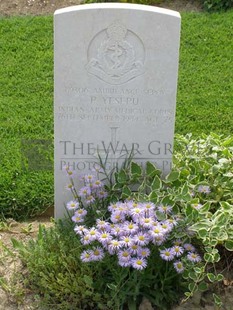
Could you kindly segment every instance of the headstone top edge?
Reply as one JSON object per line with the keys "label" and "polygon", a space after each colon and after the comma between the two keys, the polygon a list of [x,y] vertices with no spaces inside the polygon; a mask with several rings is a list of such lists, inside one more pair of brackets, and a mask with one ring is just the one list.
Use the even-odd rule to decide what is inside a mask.
{"label": "headstone top edge", "polygon": [[138,4],[118,3],[96,3],[92,4],[88,4],[72,6],[59,9],[54,12],[54,16],[67,13],[71,13],[73,12],[86,10],[103,9],[129,9],[133,10],[151,12],[163,14],[168,15],[179,18],[181,18],[180,13],[176,11],[158,7],[146,5]]}

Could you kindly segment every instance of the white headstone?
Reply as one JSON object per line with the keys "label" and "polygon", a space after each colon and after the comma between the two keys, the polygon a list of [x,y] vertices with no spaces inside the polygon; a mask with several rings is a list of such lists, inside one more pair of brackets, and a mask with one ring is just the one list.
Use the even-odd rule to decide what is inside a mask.
{"label": "white headstone", "polygon": [[180,16],[178,12],[159,8],[142,5],[113,3],[103,4],[92,4],[70,7],[55,11],[55,39],[54,43],[55,59],[55,207],[55,218],[61,218],[65,212],[64,204],[69,198],[65,186],[68,180],[61,168],[68,165],[79,174],[91,171],[96,160],[97,150],[103,158],[108,152],[108,163],[109,167],[126,156],[134,149],[134,160],[141,164],[150,161],[156,163],[165,175],[171,170],[175,115],[180,29]]}

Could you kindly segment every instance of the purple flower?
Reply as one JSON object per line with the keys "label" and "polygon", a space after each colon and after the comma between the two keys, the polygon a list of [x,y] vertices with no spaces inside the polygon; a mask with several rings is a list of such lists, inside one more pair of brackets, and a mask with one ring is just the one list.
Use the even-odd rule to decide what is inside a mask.
{"label": "purple flower", "polygon": [[111,219],[112,223],[117,223],[121,222],[125,220],[125,218],[124,214],[121,213],[117,211],[113,212],[110,219]]}
{"label": "purple flower", "polygon": [[197,210],[201,209],[203,205],[201,204],[196,204],[198,203],[194,204],[191,204],[192,207]]}
{"label": "purple flower", "polygon": [[102,245],[107,246],[112,239],[113,238],[110,234],[109,232],[101,232],[101,234],[100,232],[98,236],[98,240],[101,244],[102,242]]}
{"label": "purple flower", "polygon": [[138,232],[139,228],[137,224],[136,224],[131,221],[132,222],[125,222],[125,225],[124,223],[123,228],[126,232],[127,233],[132,234],[132,235]]}
{"label": "purple flower", "polygon": [[87,213],[87,211],[85,209],[81,208],[77,210],[76,210],[74,215],[76,216],[85,217]]}
{"label": "purple flower", "polygon": [[120,249],[122,246],[122,242],[115,239],[111,240],[108,246],[108,250],[111,255],[115,253],[116,253],[116,251]]}
{"label": "purple flower", "polygon": [[96,225],[99,230],[104,231],[108,231],[108,233],[111,229],[110,224],[107,222],[103,220],[97,219],[96,221],[97,225]]}
{"label": "purple flower", "polygon": [[76,233],[77,234],[81,236],[83,235],[88,231],[84,225],[76,225],[74,229],[74,230]]}
{"label": "purple flower", "polygon": [[201,260],[200,254],[199,256],[198,254],[193,252],[189,252],[187,255],[187,259],[192,262],[200,262]]}
{"label": "purple flower", "polygon": [[154,223],[154,219],[151,217],[142,217],[141,219],[140,217],[139,224],[144,228],[152,228]]}
{"label": "purple flower", "polygon": [[120,239],[122,242],[123,246],[128,247],[130,247],[133,243],[133,238],[129,236],[121,236]]}
{"label": "purple flower", "polygon": [[187,243],[186,242],[183,246],[186,251],[191,252],[195,252],[196,249],[195,248],[192,244]]}
{"label": "purple flower", "polygon": [[69,191],[73,191],[74,189],[74,185],[71,183],[70,183],[66,185],[65,188],[65,189]]}
{"label": "purple flower", "polygon": [[149,257],[150,253],[150,250],[147,248],[140,248],[137,253],[138,257],[145,257],[143,258]]}
{"label": "purple flower", "polygon": [[174,253],[176,257],[178,257],[182,255],[184,251],[184,248],[176,245],[171,248]]}
{"label": "purple flower", "polygon": [[116,202],[118,203],[114,203],[110,205],[109,204],[108,211],[112,212],[116,210],[117,210],[118,206],[122,203],[120,202]]}
{"label": "purple flower", "polygon": [[91,194],[91,190],[89,186],[86,186],[82,187],[79,191],[79,196],[82,197],[86,197],[90,195]]}
{"label": "purple flower", "polygon": [[155,245],[159,246],[163,244],[166,240],[165,236],[157,236],[152,238],[154,239],[152,240]]}
{"label": "purple flower", "polygon": [[200,185],[197,190],[199,193],[209,194],[211,191],[209,186],[204,185]]}
{"label": "purple flower", "polygon": [[131,254],[129,250],[120,250],[117,255],[119,260],[120,261],[125,262],[129,262],[131,258]]}
{"label": "purple flower", "polygon": [[83,251],[81,254],[80,259],[84,262],[90,262],[91,260],[91,255],[90,250],[86,250],[88,251]]}
{"label": "purple flower", "polygon": [[97,181],[94,181],[93,186],[94,189],[98,189],[103,187],[103,183],[99,180],[95,180]]}
{"label": "purple flower", "polygon": [[119,259],[118,264],[122,267],[131,267],[131,260],[128,261],[120,260]]}
{"label": "purple flower", "polygon": [[160,255],[162,259],[166,261],[170,261],[173,260],[175,256],[174,251],[170,248],[166,248],[168,249],[160,250]]}
{"label": "purple flower", "polygon": [[104,190],[98,190],[96,194],[98,198],[103,199],[107,197],[108,195],[108,193]]}
{"label": "purple flower", "polygon": [[173,263],[174,267],[178,273],[182,273],[184,271],[184,267],[182,262],[181,261],[177,261]]}
{"label": "purple flower", "polygon": [[66,205],[66,208],[69,210],[76,210],[79,206],[79,202],[72,200],[73,201],[69,201]]}
{"label": "purple flower", "polygon": [[91,260],[94,261],[98,261],[102,260],[104,256],[104,252],[102,248],[98,247],[96,247],[96,248],[92,250],[91,255]]}
{"label": "purple flower", "polygon": [[86,175],[85,174],[84,179],[85,183],[88,184],[93,183],[95,180],[96,179],[94,175],[90,174]]}
{"label": "purple flower", "polygon": [[160,224],[156,226],[152,226],[154,227],[150,229],[149,232],[152,238],[161,237],[165,236],[164,235],[164,231]]}
{"label": "purple flower", "polygon": [[147,266],[147,262],[144,258],[140,257],[142,258],[133,258],[132,261],[132,267],[138,270],[142,270]]}
{"label": "purple flower", "polygon": [[129,246],[129,249],[132,255],[136,255],[141,248],[140,246],[136,244],[133,244]]}
{"label": "purple flower", "polygon": [[170,214],[172,210],[172,206],[166,205],[161,205],[159,206],[158,207],[158,211],[162,213],[169,214]]}
{"label": "purple flower", "polygon": [[71,219],[72,219],[73,222],[78,223],[84,222],[84,218],[81,216],[77,214],[74,214]]}
{"label": "purple flower", "polygon": [[90,204],[94,202],[95,200],[94,196],[92,195],[87,195],[89,196],[85,197],[85,200],[86,204]]}
{"label": "purple flower", "polygon": [[135,243],[141,246],[144,246],[148,244],[150,240],[150,238],[147,234],[140,232],[139,232],[135,235],[134,235],[133,239]]}

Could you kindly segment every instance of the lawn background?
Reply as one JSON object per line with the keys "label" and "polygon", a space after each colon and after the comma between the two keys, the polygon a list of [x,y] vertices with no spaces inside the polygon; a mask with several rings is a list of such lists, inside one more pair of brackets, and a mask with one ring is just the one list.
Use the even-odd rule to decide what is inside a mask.
{"label": "lawn background", "polygon": [[[0,137],[0,216],[5,217],[24,218],[38,214],[53,204],[53,148],[52,143],[53,135],[53,16],[20,17],[0,18],[0,27]],[[233,58],[233,10],[227,12],[210,14],[206,13],[182,13],[182,24],[176,121],[176,133],[183,134],[192,133],[194,137],[198,137],[203,133],[207,134],[213,132],[227,136],[233,133],[233,72],[232,68]],[[50,165],[31,169],[25,161],[25,152],[33,151],[33,139],[42,140],[42,150],[44,157]],[[25,141],[29,141],[25,151]],[[44,139],[47,145],[43,144]]]}

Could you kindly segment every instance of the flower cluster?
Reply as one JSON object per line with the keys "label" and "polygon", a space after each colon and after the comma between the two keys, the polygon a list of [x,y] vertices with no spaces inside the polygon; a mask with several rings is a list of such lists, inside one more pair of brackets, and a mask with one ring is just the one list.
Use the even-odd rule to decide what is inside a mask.
{"label": "flower cluster", "polygon": [[[133,200],[119,201],[106,206],[102,213],[100,201],[104,201],[107,196],[104,185],[101,180],[92,174],[84,175],[82,179],[84,186],[76,192],[72,178],[73,174],[69,169],[66,169],[71,182],[67,188],[72,191],[74,198],[66,204],[66,209],[73,212],[72,221],[76,223],[75,230],[76,234],[80,236],[80,241],[87,249],[82,252],[81,259],[84,262],[100,261],[107,255],[113,255],[117,257],[118,264],[123,267],[131,267],[138,270],[142,270],[146,268],[151,251],[156,247],[162,260],[173,262],[173,266],[178,273],[183,272],[184,268],[183,261],[188,261],[198,263],[201,259],[191,244],[183,243],[178,240],[168,247],[167,244],[171,244],[170,236],[174,228],[179,226],[180,218],[172,214],[172,206],[162,204],[156,205],[151,202],[138,202]],[[93,219],[93,213],[87,217],[92,205],[96,205],[95,213]],[[90,217],[92,217],[91,225],[86,223]],[[159,214],[163,214],[162,218]]]}
{"label": "flower cluster", "polygon": [[[168,218],[164,220],[159,221],[156,215],[156,211],[170,212],[170,207],[164,208],[157,206],[151,202],[140,203],[133,201],[127,201],[125,202],[119,202],[109,205],[108,210],[110,214],[109,220],[103,220],[97,219],[96,225],[90,228],[78,224],[75,228],[75,232],[80,236],[82,245],[89,245],[94,244],[93,248],[84,251],[81,255],[82,262],[88,262],[102,260],[106,253],[117,256],[119,265],[123,267],[133,267],[134,269],[143,270],[147,265],[147,259],[150,255],[150,246],[162,247],[166,241],[173,228],[178,224],[177,220]],[[187,259],[197,262],[200,260],[200,256],[194,252],[193,248],[187,249],[179,245],[175,244],[170,248],[165,248],[160,250],[160,255],[162,259],[168,261],[175,260],[174,265],[175,269],[180,273],[184,268],[182,262],[178,260],[186,250],[188,252]]]}
{"label": "flower cluster", "polygon": [[90,174],[83,176],[81,180],[83,181],[84,185],[77,193],[73,183],[72,177],[74,173],[67,167],[65,170],[69,177],[71,182],[65,187],[72,192],[75,199],[69,201],[66,205],[67,210],[73,210],[74,212],[72,219],[75,223],[80,223],[84,222],[84,219],[87,214],[87,207],[96,202],[102,200],[107,197],[107,193],[104,188],[104,185],[101,180],[98,179],[96,175]]}

